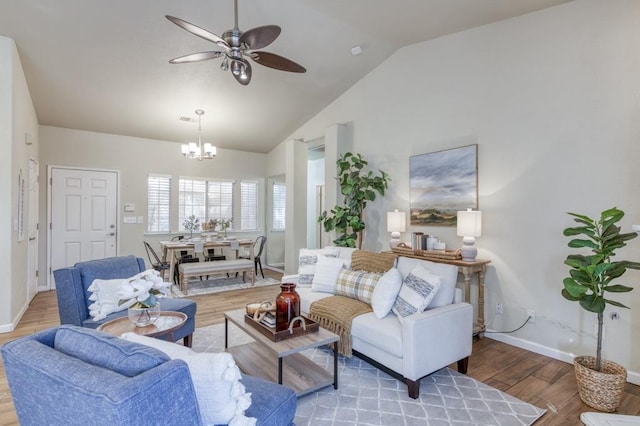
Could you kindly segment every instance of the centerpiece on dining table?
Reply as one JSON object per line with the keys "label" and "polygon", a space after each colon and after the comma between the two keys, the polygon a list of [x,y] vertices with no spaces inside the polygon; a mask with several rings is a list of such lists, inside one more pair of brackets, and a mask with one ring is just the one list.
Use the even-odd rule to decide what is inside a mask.
{"label": "centerpiece on dining table", "polygon": [[164,281],[157,270],[146,270],[124,281],[121,285],[118,293],[119,301],[119,305],[129,305],[128,310],[128,317],[130,321],[138,327],[144,327],[155,323],[160,316],[161,311],[159,298],[165,297],[171,284]]}

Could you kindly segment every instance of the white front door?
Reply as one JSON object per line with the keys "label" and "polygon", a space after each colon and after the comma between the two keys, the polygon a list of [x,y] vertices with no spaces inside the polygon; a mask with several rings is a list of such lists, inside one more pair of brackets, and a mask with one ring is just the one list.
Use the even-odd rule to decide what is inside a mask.
{"label": "white front door", "polygon": [[78,262],[115,256],[117,255],[117,224],[118,174],[114,171],[104,171],[73,169],[53,167],[50,170],[51,199],[50,232],[51,238],[50,259],[50,283],[53,283],[51,272],[56,269],[73,265]]}
{"label": "white front door", "polygon": [[27,300],[29,301],[34,297],[38,290],[38,252],[39,204],[38,200],[39,194],[39,166],[36,160],[30,159],[29,164],[28,209],[28,241],[27,264]]}

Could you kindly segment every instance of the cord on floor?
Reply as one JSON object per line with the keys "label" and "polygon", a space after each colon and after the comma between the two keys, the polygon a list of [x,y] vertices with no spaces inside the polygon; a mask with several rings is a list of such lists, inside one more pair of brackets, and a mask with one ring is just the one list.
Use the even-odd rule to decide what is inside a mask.
{"label": "cord on floor", "polygon": [[510,331],[486,331],[484,332],[485,334],[490,333],[501,333],[506,334],[513,333],[523,328],[529,321],[532,317],[530,316],[528,316],[524,323],[522,325],[515,329]]}

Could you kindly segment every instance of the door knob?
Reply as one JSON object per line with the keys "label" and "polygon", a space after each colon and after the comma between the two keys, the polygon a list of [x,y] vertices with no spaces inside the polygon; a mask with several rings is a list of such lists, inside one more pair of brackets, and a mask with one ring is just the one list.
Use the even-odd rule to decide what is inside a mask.
{"label": "door knob", "polygon": [[115,236],[115,232],[110,232],[112,233],[105,234],[108,236]]}

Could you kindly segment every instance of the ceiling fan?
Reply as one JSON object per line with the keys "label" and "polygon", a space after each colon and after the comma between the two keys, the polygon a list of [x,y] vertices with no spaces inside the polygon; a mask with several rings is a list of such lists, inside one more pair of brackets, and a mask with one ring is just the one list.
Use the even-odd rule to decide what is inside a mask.
{"label": "ceiling fan", "polygon": [[231,70],[234,77],[241,85],[248,85],[252,76],[252,68],[247,58],[267,67],[279,70],[297,73],[305,73],[307,69],[291,60],[275,54],[256,50],[261,49],[271,44],[280,35],[281,29],[278,25],[269,25],[257,27],[242,33],[238,26],[238,2],[234,0],[234,25],[233,29],[225,31],[221,37],[186,21],[166,14],[166,18],[183,29],[197,36],[214,43],[223,50],[195,53],[175,58],[168,62],[174,64],[195,62],[224,57],[220,67],[224,71]]}

